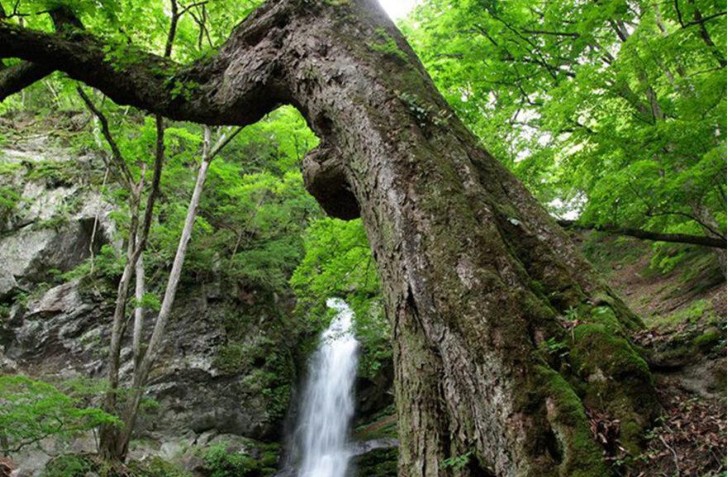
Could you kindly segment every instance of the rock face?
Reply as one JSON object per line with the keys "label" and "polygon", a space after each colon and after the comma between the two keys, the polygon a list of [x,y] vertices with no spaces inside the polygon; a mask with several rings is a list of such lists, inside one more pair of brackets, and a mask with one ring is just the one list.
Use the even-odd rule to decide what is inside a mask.
{"label": "rock face", "polygon": [[[244,362],[237,368],[221,362],[220,353],[226,347],[227,338],[223,319],[236,312],[235,301],[210,301],[199,288],[182,291],[164,343],[164,350],[152,374],[148,396],[157,402],[144,416],[140,424],[140,434],[160,438],[193,432],[198,434],[209,431],[241,435],[256,439],[270,440],[278,437],[287,402],[275,403],[259,389],[275,383],[257,381],[259,368],[247,367]],[[52,288],[39,298],[29,301],[23,316],[5,324],[12,336],[4,352],[17,368],[38,376],[89,377],[103,379],[105,371],[105,355],[110,332],[109,323],[112,310],[109,305],[97,299],[77,279]],[[131,350],[128,345],[122,351],[122,376],[129,379],[132,367]],[[252,338],[267,332],[257,322],[239,323]],[[283,376],[279,398],[285,399],[290,390]],[[289,379],[293,379],[292,362],[290,366]],[[255,345],[251,340],[249,350],[253,353]]]}
{"label": "rock face", "polygon": [[110,240],[114,233],[114,224],[109,218],[112,208],[97,192],[93,192],[80,185],[81,176],[85,171],[92,175],[94,165],[101,160],[88,156],[73,158],[62,152],[51,147],[46,137],[35,137],[12,148],[0,151],[0,162],[5,173],[0,174],[0,188],[18,198],[13,209],[0,214],[0,300],[6,300],[14,294],[33,288],[32,284],[47,280],[50,273],[69,271]]}
{"label": "rock face", "polygon": [[[21,373],[41,379],[63,380],[81,377],[104,380],[115,292],[115,280],[90,278],[84,274],[62,275],[81,265],[106,244],[122,252],[112,217],[115,208],[96,192],[105,172],[100,157],[72,157],[67,151],[54,149],[47,138],[38,136],[14,145],[12,149],[0,150],[0,188],[17,192],[17,202],[11,211],[0,209],[0,373]],[[299,377],[298,373],[306,368],[304,340],[290,324],[293,302],[284,290],[277,294],[215,279],[208,283],[183,279],[159,357],[151,373],[146,404],[137,423],[136,440],[131,443],[130,457],[137,459],[154,454],[165,459],[200,459],[186,454],[188,448],[235,441],[272,443],[284,441],[284,425]],[[50,457],[63,452],[95,452],[95,439],[89,433],[69,445],[49,439],[38,447],[12,457],[19,466],[17,476],[37,476]],[[366,417],[391,404],[392,365],[388,365],[375,380],[358,380],[359,411]],[[122,350],[122,382],[129,382],[132,373],[130,335]],[[147,315],[147,334],[151,334],[153,311]]]}
{"label": "rock face", "polygon": [[[104,379],[114,297],[114,283],[95,283],[88,278],[64,279],[62,273],[76,268],[106,243],[121,249],[111,217],[114,208],[99,195],[84,185],[103,176],[103,161],[94,157],[71,157],[62,150],[54,150],[46,137],[33,137],[0,152],[0,187],[15,191],[18,200],[13,209],[0,214],[0,372],[19,372],[40,378],[63,379],[77,377]],[[148,396],[150,400],[139,422],[139,436],[161,444],[178,440],[182,436],[194,441],[199,434],[229,434],[270,441],[280,438],[295,376],[291,349],[297,344],[291,335],[284,340],[281,318],[290,313],[290,300],[278,300],[242,286],[218,282],[182,284],[160,357],[152,372]],[[122,351],[122,379],[129,380],[132,367],[130,341]],[[149,324],[154,318],[152,312],[147,318]]]}

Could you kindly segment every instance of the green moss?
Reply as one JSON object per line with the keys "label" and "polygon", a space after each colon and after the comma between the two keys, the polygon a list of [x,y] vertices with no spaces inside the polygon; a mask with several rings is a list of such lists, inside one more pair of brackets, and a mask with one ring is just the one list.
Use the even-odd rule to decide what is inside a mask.
{"label": "green moss", "polygon": [[573,332],[573,341],[570,358],[574,371],[584,383],[584,402],[586,406],[603,410],[621,421],[620,442],[629,452],[635,454],[639,453],[642,432],[652,417],[658,406],[648,365],[627,339],[614,334],[605,324],[587,324],[577,326]]}
{"label": "green moss", "polygon": [[532,280],[530,283],[530,287],[538,296],[542,296],[545,297],[547,292],[546,288],[543,283],[537,280]]}
{"label": "green moss", "polygon": [[212,364],[219,370],[226,374],[235,374],[243,372],[251,366],[253,358],[250,347],[239,343],[229,343],[221,347]]}
{"label": "green moss", "polygon": [[644,359],[639,355],[626,339],[616,335],[605,324],[586,324],[577,326],[573,331],[572,362],[577,372],[588,379],[592,375],[601,371],[612,377],[641,376],[650,381],[650,374],[648,366]]}
{"label": "green moss", "polygon": [[614,334],[621,334],[623,327],[611,306],[599,306],[591,309],[590,318],[590,322],[603,326],[608,331]]}
{"label": "green moss", "polygon": [[545,366],[536,366],[536,374],[540,385],[541,395],[546,397],[547,417],[552,428],[556,434],[562,457],[560,474],[578,477],[591,477],[608,475],[607,469],[603,459],[601,450],[594,440],[592,436],[582,402],[568,383],[560,374]]}
{"label": "green moss", "polygon": [[398,450],[394,447],[389,449],[378,449],[357,457],[353,460],[352,465],[355,470],[354,475],[365,477],[397,477]]}
{"label": "green moss", "polygon": [[377,28],[374,32],[375,41],[368,43],[367,46],[370,50],[380,53],[403,64],[408,63],[408,58],[406,54],[397,44],[393,37],[383,28]]}
{"label": "green moss", "polygon": [[610,307],[621,326],[629,330],[635,331],[644,327],[644,324],[640,318],[636,315],[619,299],[617,299],[609,293],[601,292],[593,296],[590,301],[598,308]]}
{"label": "green moss", "polygon": [[715,313],[713,306],[708,300],[703,299],[695,301],[688,306],[668,315],[652,317],[651,325],[659,329],[664,330],[674,328],[685,323],[694,324],[702,320],[709,322],[714,321]]}
{"label": "green moss", "polygon": [[713,329],[707,331],[703,334],[693,339],[692,344],[698,349],[703,352],[709,351],[720,342],[724,335],[717,330]]}

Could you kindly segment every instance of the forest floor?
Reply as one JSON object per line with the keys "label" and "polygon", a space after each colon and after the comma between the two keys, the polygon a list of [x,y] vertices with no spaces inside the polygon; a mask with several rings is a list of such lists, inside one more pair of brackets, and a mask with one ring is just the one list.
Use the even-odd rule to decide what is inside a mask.
{"label": "forest floor", "polygon": [[[643,318],[646,328],[635,334],[634,339],[643,349],[654,374],[664,413],[657,426],[647,435],[648,447],[641,456],[623,460],[632,462],[625,474],[633,476],[725,476],[726,454],[726,281],[715,254],[707,249],[675,247],[673,251],[676,265],[669,272],[659,272],[659,264],[654,263],[651,244],[624,238],[591,238],[587,236],[582,245],[588,257],[633,310]],[[594,429],[609,429],[609,422],[592,422]],[[670,257],[662,261],[663,266],[669,266]]]}

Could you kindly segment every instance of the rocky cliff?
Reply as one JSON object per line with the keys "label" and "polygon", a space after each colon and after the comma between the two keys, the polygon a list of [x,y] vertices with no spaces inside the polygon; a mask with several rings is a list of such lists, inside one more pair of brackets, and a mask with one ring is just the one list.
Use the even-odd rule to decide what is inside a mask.
{"label": "rocky cliff", "polygon": [[[110,334],[110,320],[113,310],[113,286],[84,276],[73,277],[73,271],[107,244],[120,249],[121,243],[115,240],[113,209],[90,185],[103,181],[103,162],[96,156],[74,156],[67,150],[55,147],[49,137],[36,136],[15,143],[0,152],[0,186],[12,204],[4,209],[0,222],[0,364],[2,373],[20,372],[35,377],[54,380],[81,377],[102,380],[105,376],[105,360]],[[196,441],[213,439],[216,434],[227,434],[271,442],[280,440],[296,373],[293,359],[299,337],[283,334],[283,319],[290,314],[291,301],[236,284],[214,282],[189,285],[180,290],[164,342],[163,351],[154,368],[146,406],[137,437],[137,455]],[[131,350],[128,342],[122,352],[122,378],[129,379]]]}
{"label": "rocky cliff", "polygon": [[[114,220],[115,207],[99,193],[108,179],[102,158],[57,146],[53,138],[39,135],[20,137],[0,149],[0,262],[0,373],[19,373],[54,382],[82,378],[103,383],[115,294],[115,277],[101,278],[88,271],[112,251],[123,251]],[[196,447],[218,445],[270,460],[279,455],[286,432],[286,418],[299,380],[313,336],[291,324],[294,303],[289,290],[265,290],[239,282],[231,283],[217,277],[183,280],[165,338],[162,352],[153,370],[146,402],[131,449],[131,457],[137,459],[152,455],[182,461],[189,470],[202,465]],[[68,452],[95,452],[95,436],[87,434],[72,442],[45,440],[39,449],[31,448],[15,457],[19,476],[39,475],[40,470],[53,456]],[[359,379],[360,407],[365,415],[374,415],[391,404],[391,366],[384,366],[378,379]],[[122,351],[122,379],[128,382],[132,375],[130,336]]]}

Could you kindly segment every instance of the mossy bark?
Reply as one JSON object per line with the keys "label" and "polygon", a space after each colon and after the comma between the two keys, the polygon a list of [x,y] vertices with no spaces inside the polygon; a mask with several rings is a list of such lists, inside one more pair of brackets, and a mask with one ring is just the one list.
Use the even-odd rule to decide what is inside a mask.
{"label": "mossy bark", "polygon": [[[396,393],[400,431],[400,475],[413,477],[458,476],[601,476],[610,474],[601,449],[590,433],[586,409],[591,407],[620,419],[627,448],[638,448],[640,435],[657,408],[649,372],[627,339],[627,331],[640,326],[639,320],[601,283],[568,238],[516,178],[482,148],[441,97],[413,51],[374,0],[335,1],[284,0],[267,3],[241,24],[215,57],[178,70],[182,80],[197,82],[190,98],[171,97],[162,84],[154,83],[153,95],[139,92],[135,81],[156,81],[139,69],[123,78],[108,65],[97,65],[94,76],[86,74],[89,64],[106,61],[89,40],[77,56],[73,44],[53,45],[53,56],[0,45],[0,55],[11,50],[29,60],[50,62],[77,78],[98,87],[115,99],[177,118],[213,123],[246,124],[283,102],[297,106],[321,140],[321,146],[303,162],[306,185],[328,213],[348,219],[361,214],[380,273],[388,316],[392,321]],[[13,30],[11,37],[30,46],[51,41]],[[9,32],[0,24],[0,41]],[[549,352],[558,344],[559,354]]]}
{"label": "mossy bark", "polygon": [[[295,61],[287,64],[293,99],[322,140],[322,145],[306,162],[307,185],[328,212],[347,219],[360,210],[379,268],[392,326],[401,445],[400,476],[486,475],[558,475],[603,476],[610,471],[590,431],[585,406],[609,413],[622,421],[624,446],[637,450],[640,434],[657,408],[649,373],[625,336],[627,331],[641,326],[638,319],[599,280],[562,231],[518,181],[483,149],[441,98],[413,52],[380,11],[365,2],[355,2],[332,11],[324,8],[293,43],[302,46]],[[544,342],[563,342],[567,354],[556,363],[543,350]],[[389,35],[386,45],[396,44],[401,54],[370,46],[382,43],[383,32]]]}

